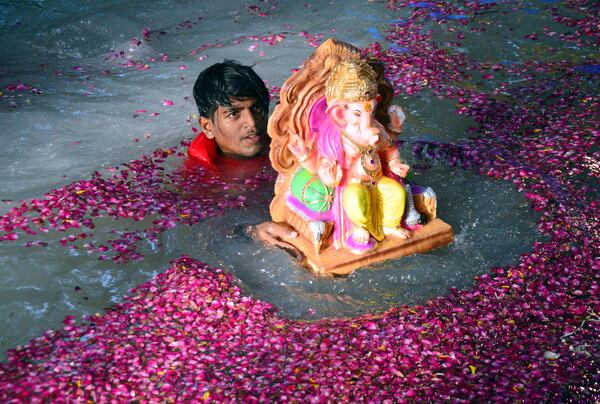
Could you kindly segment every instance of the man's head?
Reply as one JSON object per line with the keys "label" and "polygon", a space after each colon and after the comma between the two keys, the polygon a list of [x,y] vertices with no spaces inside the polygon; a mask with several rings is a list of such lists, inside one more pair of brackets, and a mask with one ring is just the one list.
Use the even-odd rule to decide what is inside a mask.
{"label": "man's head", "polygon": [[195,83],[193,93],[200,115],[199,122],[206,136],[215,140],[220,151],[227,156],[240,159],[253,158],[263,151],[267,143],[266,128],[269,100],[268,90],[261,79],[250,67],[242,65],[235,61],[227,60],[222,63],[214,64],[200,73]]}

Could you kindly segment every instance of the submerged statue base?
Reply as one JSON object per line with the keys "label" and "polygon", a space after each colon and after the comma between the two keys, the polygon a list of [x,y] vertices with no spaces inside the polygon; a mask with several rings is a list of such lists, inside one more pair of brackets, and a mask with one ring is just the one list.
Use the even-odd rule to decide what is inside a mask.
{"label": "submerged statue base", "polygon": [[358,268],[388,259],[423,252],[446,245],[452,241],[452,228],[436,217],[436,195],[430,187],[422,188],[406,180],[410,167],[403,162],[395,143],[405,118],[401,108],[391,105],[394,90],[384,77],[382,65],[376,61],[365,59],[357,48],[331,38],[320,46],[284,84],[280,93],[280,101],[269,119],[268,132],[271,138],[270,159],[278,175],[270,211],[273,222],[287,223],[299,233],[298,239],[290,242],[303,253],[305,266],[322,275],[346,275]]}
{"label": "submerged statue base", "polygon": [[286,241],[304,253],[304,259],[302,265],[319,275],[328,276],[342,276],[351,274],[354,270],[386,260],[414,254],[427,252],[434,249],[448,245],[453,239],[452,227],[438,218],[423,226],[408,239],[386,238],[383,242],[379,243],[375,249],[366,254],[358,255],[343,249],[338,250],[332,247],[326,248],[318,253],[314,251],[312,243],[302,236]]}

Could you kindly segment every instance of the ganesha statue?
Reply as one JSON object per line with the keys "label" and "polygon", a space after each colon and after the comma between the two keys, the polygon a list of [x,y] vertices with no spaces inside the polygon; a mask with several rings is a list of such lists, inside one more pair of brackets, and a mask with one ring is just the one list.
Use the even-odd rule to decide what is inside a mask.
{"label": "ganesha statue", "polygon": [[401,107],[390,105],[394,93],[383,75],[383,68],[379,63],[365,59],[355,47],[331,38],[318,48],[298,72],[294,73],[281,88],[280,101],[269,120],[268,132],[272,140],[270,158],[273,166],[279,173],[275,188],[275,196],[269,208],[274,222],[285,222],[300,234],[294,245],[305,255],[305,266],[320,274],[342,275],[369,264],[391,258],[425,251],[448,244],[452,239],[452,231],[449,225],[436,218],[436,198],[431,188],[417,187],[406,180],[410,167],[402,161],[394,140],[401,130],[405,117]]}

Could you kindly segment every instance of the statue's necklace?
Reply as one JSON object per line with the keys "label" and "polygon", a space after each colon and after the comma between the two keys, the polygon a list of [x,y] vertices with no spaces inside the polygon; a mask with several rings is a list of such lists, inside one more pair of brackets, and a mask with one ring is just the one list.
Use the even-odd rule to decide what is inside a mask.
{"label": "statue's necklace", "polygon": [[359,151],[360,155],[360,160],[361,166],[367,175],[368,175],[372,178],[376,178],[380,175],[381,171],[381,164],[379,156],[376,150],[371,146],[361,146],[356,143],[344,132],[342,132],[342,136],[355,148]]}

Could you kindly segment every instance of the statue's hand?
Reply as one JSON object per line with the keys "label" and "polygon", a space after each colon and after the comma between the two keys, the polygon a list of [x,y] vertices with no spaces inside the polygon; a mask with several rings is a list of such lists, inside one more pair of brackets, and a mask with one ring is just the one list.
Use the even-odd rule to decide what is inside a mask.
{"label": "statue's hand", "polygon": [[254,238],[262,241],[269,245],[279,247],[289,252],[298,262],[302,262],[303,258],[303,254],[299,250],[286,240],[298,238],[298,233],[285,223],[269,222],[265,222],[251,227],[248,230],[249,234]]}
{"label": "statue's hand", "polygon": [[388,113],[390,117],[390,121],[389,128],[390,129],[395,132],[401,132],[403,127],[403,122],[405,121],[406,117],[402,109],[397,105],[391,105],[388,109]]}
{"label": "statue's hand", "polygon": [[389,167],[392,172],[402,178],[405,178],[408,174],[408,173],[411,167],[406,164],[402,163],[398,159],[394,159],[389,163]]}
{"label": "statue's hand", "polygon": [[299,134],[291,134],[290,139],[288,145],[288,149],[299,159],[307,155],[308,151],[303,139]]}
{"label": "statue's hand", "polygon": [[343,173],[342,169],[338,163],[327,160],[323,160],[320,165],[319,174],[323,183],[330,187],[336,187],[341,181]]}

